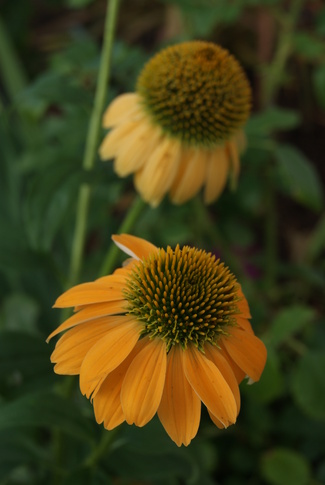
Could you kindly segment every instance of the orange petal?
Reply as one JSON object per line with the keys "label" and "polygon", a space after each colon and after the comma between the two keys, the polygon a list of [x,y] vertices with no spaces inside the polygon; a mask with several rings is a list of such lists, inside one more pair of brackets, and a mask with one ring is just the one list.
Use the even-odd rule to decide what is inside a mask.
{"label": "orange petal", "polygon": [[193,346],[189,346],[182,354],[185,374],[191,386],[208,409],[214,415],[226,426],[235,422],[237,415],[237,408],[234,396],[229,386],[224,378],[218,368],[197,349]]}
{"label": "orange petal", "polygon": [[222,354],[227,361],[233,372],[236,378],[238,384],[240,384],[242,381],[246,376],[245,372],[235,363],[228,353],[221,340],[220,341],[219,339],[218,344],[222,351]]}
{"label": "orange petal", "polygon": [[200,421],[201,405],[201,401],[192,388],[185,377],[181,353],[183,350],[178,346],[173,346],[169,353],[167,366],[166,379],[161,401],[158,410],[158,416],[168,434],[175,443],[180,447],[183,443],[186,447],[197,433]]}
{"label": "orange petal", "polygon": [[201,150],[192,148],[185,148],[187,149],[182,149],[179,169],[172,186],[170,190],[170,198],[174,204],[181,204],[195,196],[202,186],[206,177],[206,166],[207,158],[203,155]]}
{"label": "orange petal", "polygon": [[65,292],[55,301],[54,307],[62,308],[104,302],[120,300],[124,299],[121,288],[112,288],[100,282],[96,282],[83,283],[73,287]]}
{"label": "orange petal", "polygon": [[56,363],[57,364],[54,369],[57,374],[67,374],[74,375],[79,373],[82,362],[85,356],[92,346],[107,333],[107,332],[114,324],[117,319],[104,317],[90,323],[86,323],[70,330],[59,339],[51,356],[51,362]]}
{"label": "orange petal", "polygon": [[124,121],[129,120],[135,113],[139,112],[138,95],[134,93],[126,93],[119,96],[112,101],[106,110],[103,116],[103,127],[106,128],[111,128],[111,127],[119,124]]}
{"label": "orange petal", "polygon": [[252,327],[250,323],[246,318],[242,318],[241,315],[235,315],[236,320],[238,325],[244,330],[253,334],[254,334]]}
{"label": "orange petal", "polygon": [[126,303],[123,299],[118,301],[108,302],[103,303],[93,304],[86,306],[78,312],[73,315],[64,322],[55,330],[50,334],[46,341],[49,342],[50,339],[63,331],[85,322],[96,319],[100,317],[111,316],[122,313],[126,313],[125,306]]}
{"label": "orange petal", "polygon": [[208,359],[212,361],[219,370],[229,386],[234,396],[236,402],[237,410],[238,415],[240,408],[240,394],[238,384],[235,376],[232,370],[227,361],[223,356],[221,350],[214,346],[210,344],[206,344],[204,348],[205,355]]}
{"label": "orange petal", "polygon": [[218,419],[208,410],[208,411],[210,418],[216,426],[220,429],[223,429],[228,426],[226,426]]}
{"label": "orange petal", "polygon": [[237,144],[235,140],[234,140],[227,142],[226,149],[229,157],[230,165],[230,174],[231,188],[235,190],[237,186],[240,169],[240,161],[238,152],[238,148]]}
{"label": "orange petal", "polygon": [[118,316],[116,319],[117,325],[106,332],[108,333],[92,347],[86,355],[82,363],[80,371],[80,391],[89,398],[91,394],[98,391],[100,385],[109,373],[113,371],[130,353],[138,340],[141,329],[141,325],[133,317],[127,316]]}
{"label": "orange petal", "polygon": [[254,381],[258,381],[264,368],[266,360],[267,352],[264,343],[253,334],[236,327],[231,327],[226,330],[231,335],[227,336],[222,336],[220,339],[223,343],[230,356],[241,369]]}
{"label": "orange petal", "polygon": [[103,422],[106,429],[110,430],[122,423],[125,419],[121,404],[120,395],[122,384],[126,373],[133,359],[142,349],[147,341],[147,337],[137,342],[134,348],[122,363],[106,377],[93,399],[93,403],[96,420],[99,424]]}
{"label": "orange petal", "polygon": [[142,259],[147,258],[150,254],[158,252],[158,248],[149,242],[141,238],[134,236],[126,234],[121,234],[119,235],[113,235],[112,239],[117,246],[128,255],[137,259]]}
{"label": "orange petal", "polygon": [[227,155],[224,146],[218,147],[214,150],[208,155],[206,175],[206,179],[204,193],[204,200],[206,204],[210,204],[219,197],[225,186],[227,179],[228,172],[229,168],[229,163]]}
{"label": "orange petal", "polygon": [[141,427],[150,421],[156,412],[160,403],[165,381],[167,359],[165,342],[160,339],[154,339],[148,342],[148,343],[132,362],[124,379],[121,392],[121,402],[126,421],[130,424],[135,424]]}
{"label": "orange petal", "polygon": [[247,301],[243,293],[240,284],[238,289],[237,294],[240,299],[236,304],[241,313],[240,316],[247,319],[250,319],[251,317],[249,306]]}

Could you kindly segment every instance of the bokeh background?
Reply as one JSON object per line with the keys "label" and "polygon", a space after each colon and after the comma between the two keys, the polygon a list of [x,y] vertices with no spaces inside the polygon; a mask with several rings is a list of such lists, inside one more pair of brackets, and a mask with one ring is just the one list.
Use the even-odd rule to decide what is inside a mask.
{"label": "bokeh background", "polygon": [[106,103],[116,95],[133,90],[137,76],[146,60],[163,46],[189,39],[207,39],[221,44],[239,58],[251,82],[253,93],[253,112],[246,129],[248,147],[243,159],[237,192],[226,190],[217,202],[207,208],[191,202],[175,208],[167,199],[156,209],[145,208],[132,232],[160,246],[190,244],[215,252],[233,270],[241,283],[252,310],[254,331],[268,346],[268,361],[260,382],[252,386],[241,384],[242,408],[236,425],[220,432],[203,412],[199,433],[188,448],[177,448],[156,419],[143,429],[123,425],[111,435],[95,422],[91,405],[79,394],[78,379],[54,375],[49,358],[55,343],[46,344],[44,340],[62,319],[61,311],[50,308],[66,286],[76,214],[77,193],[81,183],[90,184],[92,191],[85,252],[80,281],[95,280],[110,243],[110,236],[118,230],[135,197],[132,178],[118,179],[109,163],[96,162],[94,170],[86,172],[82,169],[83,152],[95,92],[106,7],[106,0],[0,0],[0,471],[0,485],[121,485],[128,484],[319,485],[325,482],[325,330],[324,326],[325,256],[324,164],[325,142],[325,4],[320,0],[121,0]]}

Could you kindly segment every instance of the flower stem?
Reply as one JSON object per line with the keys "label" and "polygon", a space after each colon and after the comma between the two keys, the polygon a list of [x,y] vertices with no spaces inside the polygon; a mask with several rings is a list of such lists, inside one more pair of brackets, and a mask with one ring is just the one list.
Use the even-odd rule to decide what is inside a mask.
{"label": "flower stem", "polygon": [[[83,167],[85,171],[91,171],[95,163],[101,124],[101,118],[105,103],[107,86],[110,73],[112,50],[115,30],[119,0],[109,0],[107,6],[107,10],[104,31],[104,38],[96,90],[93,109],[89,125],[83,162]],[[74,235],[73,237],[68,286],[71,286],[77,282],[79,278],[82,262],[85,242],[88,212],[91,193],[91,187],[87,184],[82,184],[78,193],[77,211]]]}
{"label": "flower stem", "polygon": [[98,445],[88,457],[85,462],[85,467],[94,468],[97,464],[97,463],[104,454],[106,455],[114,440],[119,431],[119,427],[109,431],[105,430],[103,433],[102,438]]}
{"label": "flower stem", "polygon": [[[138,219],[140,215],[146,206],[146,204],[140,196],[136,196],[138,197],[130,208],[120,227],[119,226],[118,233],[121,234],[127,232],[131,230]],[[111,244],[105,258],[100,272],[100,276],[104,276],[112,272],[119,250],[115,244]]]}

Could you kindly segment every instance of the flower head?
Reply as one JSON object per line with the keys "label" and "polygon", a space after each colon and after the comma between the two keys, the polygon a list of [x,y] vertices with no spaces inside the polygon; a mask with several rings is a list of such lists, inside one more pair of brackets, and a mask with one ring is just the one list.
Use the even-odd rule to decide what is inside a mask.
{"label": "flower head", "polygon": [[179,204],[191,199],[203,186],[205,203],[210,203],[219,196],[225,185],[229,173],[235,181],[239,171],[239,154],[245,143],[242,128],[250,113],[251,93],[248,81],[240,65],[228,51],[210,42],[200,41],[192,41],[169,47],[160,52],[146,64],[138,79],[136,93],[130,93],[119,96],[110,105],[104,115],[104,128],[113,128],[105,138],[100,148],[100,154],[103,160],[115,158],[114,167],[117,174],[123,176],[133,173],[136,187],[143,198],[153,206],[158,205],[168,191],[172,202]]}
{"label": "flower head", "polygon": [[254,382],[259,379],[265,364],[266,352],[264,344],[256,337],[248,320],[250,316],[248,305],[239,285],[230,270],[210,253],[191,247],[161,249],[144,240],[128,235],[113,236],[116,244],[131,256],[126,265],[109,276],[73,287],[58,298],[55,307],[75,307],[76,313],[62,324],[48,338],[68,330],[59,340],[51,357],[58,374],[76,374],[80,376],[80,389],[93,403],[96,420],[108,429],[114,428],[124,421],[141,427],[148,423],[156,413],[167,432],[177,445],[188,445],[197,432],[200,420],[201,402],[206,406],[213,422],[221,429],[235,423],[240,407],[239,383],[247,374]]}

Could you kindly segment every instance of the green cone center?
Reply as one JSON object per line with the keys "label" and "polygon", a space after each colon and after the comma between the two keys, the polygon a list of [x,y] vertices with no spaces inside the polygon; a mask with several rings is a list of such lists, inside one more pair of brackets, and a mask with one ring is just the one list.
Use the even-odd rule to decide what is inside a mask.
{"label": "green cone center", "polygon": [[142,334],[165,339],[168,351],[172,345],[179,344],[185,349],[189,343],[195,344],[200,350],[204,350],[204,343],[208,341],[215,345],[221,335],[227,333],[227,326],[237,324],[234,315],[239,313],[236,303],[239,299],[237,293],[239,287],[234,276],[226,266],[218,260],[210,253],[186,246],[181,249],[178,245],[174,251],[169,247],[165,250],[161,249],[147,259],[138,262],[128,278],[125,293],[125,297],[128,303],[127,312],[134,314],[137,320],[141,322],[143,326]]}

